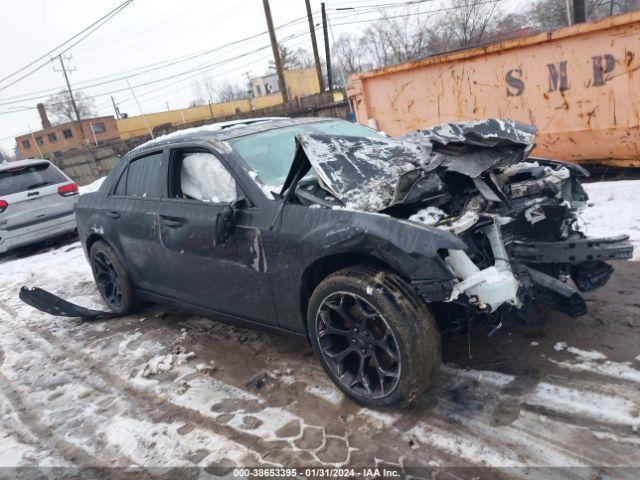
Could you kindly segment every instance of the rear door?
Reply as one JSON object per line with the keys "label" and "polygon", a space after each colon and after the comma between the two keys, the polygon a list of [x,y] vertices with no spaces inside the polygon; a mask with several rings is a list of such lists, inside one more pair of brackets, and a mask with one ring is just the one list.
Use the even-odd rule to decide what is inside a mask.
{"label": "rear door", "polygon": [[16,230],[72,214],[77,201],[77,186],[57,168],[49,162],[45,161],[40,163],[12,168],[0,171],[0,198],[5,206],[3,211],[0,215],[0,230]]}
{"label": "rear door", "polygon": [[163,263],[162,254],[159,248],[157,222],[159,199],[164,172],[162,150],[133,158],[120,176],[117,182],[106,198],[101,207],[101,216],[103,220],[105,236],[115,246],[136,286],[145,290],[162,293],[160,282],[163,271]]}

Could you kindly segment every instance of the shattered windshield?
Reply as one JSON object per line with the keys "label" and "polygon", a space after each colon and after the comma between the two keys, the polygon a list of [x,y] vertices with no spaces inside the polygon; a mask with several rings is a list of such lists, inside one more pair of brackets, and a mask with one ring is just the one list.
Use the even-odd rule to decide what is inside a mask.
{"label": "shattered windshield", "polygon": [[364,137],[375,140],[388,139],[384,135],[362,125],[341,120],[336,120],[296,125],[249,135],[231,141],[233,148],[246,163],[253,177],[260,183],[270,190],[279,190],[283,183],[290,169],[295,153],[295,134],[302,132]]}

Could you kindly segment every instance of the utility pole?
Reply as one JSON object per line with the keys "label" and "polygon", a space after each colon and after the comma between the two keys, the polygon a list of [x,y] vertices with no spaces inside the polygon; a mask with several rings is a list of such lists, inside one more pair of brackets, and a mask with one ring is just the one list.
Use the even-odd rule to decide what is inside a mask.
{"label": "utility pole", "polygon": [[36,150],[37,149],[41,159],[42,159],[46,158],[44,157],[37,141],[30,126],[28,122],[27,123],[28,129],[35,146],[36,146]]}
{"label": "utility pole", "polygon": [[249,101],[250,111],[254,111],[254,96],[253,87],[250,74],[252,72],[248,71],[245,71],[247,72],[244,72],[248,80],[248,84],[249,90],[248,89],[249,97]]}
{"label": "utility pole", "polygon": [[146,116],[143,111],[136,95],[130,83],[128,78],[125,78],[127,84],[131,93],[140,112],[143,118],[143,120],[152,139],[155,139],[152,129],[151,129]]}
{"label": "utility pole", "polygon": [[61,53],[58,57],[68,90],[72,107],[74,111],[84,147],[88,154],[91,162],[96,174],[100,174],[101,170],[96,161],[95,155],[89,146],[89,142],[86,137],[77,105],[75,101],[65,65],[64,60],[68,60],[72,57],[63,57]]}
{"label": "utility pole", "polygon": [[586,15],[585,0],[574,0],[573,5],[574,9],[574,13],[573,17],[574,19],[574,23],[584,23],[586,20]]}
{"label": "utility pole", "polygon": [[571,10],[571,0],[565,0],[566,13],[567,19],[567,25],[572,25]]}
{"label": "utility pole", "polygon": [[110,97],[111,99],[115,114],[117,119],[120,119],[121,117],[119,109],[116,104],[114,98],[112,94]]}
{"label": "utility pole", "polygon": [[282,94],[283,102],[287,104],[289,100],[280,55],[270,10],[269,0],[263,0],[263,4],[265,13],[269,34],[271,44],[278,78],[279,88]]}
{"label": "utility pole", "polygon": [[326,63],[327,75],[328,90],[331,91],[332,87],[332,79],[331,58],[329,42],[328,29],[326,13],[325,2],[321,3],[321,8],[323,28],[324,39],[325,47],[325,59]]}
{"label": "utility pole", "polygon": [[305,0],[307,14],[313,52],[316,71],[317,76],[321,93],[324,92],[324,87],[323,76],[319,56],[316,37],[315,32],[315,25],[313,20],[313,16],[310,4],[310,0]]}

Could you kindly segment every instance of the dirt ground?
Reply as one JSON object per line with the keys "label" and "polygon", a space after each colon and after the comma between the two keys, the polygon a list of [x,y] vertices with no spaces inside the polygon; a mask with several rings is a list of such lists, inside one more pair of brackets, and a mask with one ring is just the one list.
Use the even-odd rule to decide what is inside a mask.
{"label": "dirt ground", "polygon": [[[393,466],[420,477],[455,478],[478,467],[494,467],[493,474],[508,477],[547,478],[548,472],[530,467],[640,467],[640,269],[637,262],[618,262],[610,284],[587,297],[590,314],[576,320],[545,310],[536,324],[501,330],[491,339],[479,328],[466,337],[447,336],[442,343],[444,365],[433,389],[409,409],[369,410],[349,401],[331,384],[305,341],[227,325],[208,319],[154,307],[123,319],[93,322],[51,317],[20,303],[17,294],[21,282],[40,286],[86,306],[101,306],[78,242],[69,242],[44,250],[0,257],[0,466],[201,467],[212,475],[230,474],[233,466]],[[589,479],[591,471],[575,468],[563,471],[566,476]],[[617,470],[616,477],[636,478],[639,470]],[[455,474],[449,467],[471,467]]]}

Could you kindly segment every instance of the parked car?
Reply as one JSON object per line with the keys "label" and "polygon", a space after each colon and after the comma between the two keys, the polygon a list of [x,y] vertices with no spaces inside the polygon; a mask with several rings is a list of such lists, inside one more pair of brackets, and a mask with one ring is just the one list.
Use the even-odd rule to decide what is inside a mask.
{"label": "parked car", "polygon": [[22,246],[45,240],[72,232],[76,229],[75,209],[78,197],[78,187],[72,180],[48,160],[29,159],[10,162],[0,163],[0,253]]}
{"label": "parked car", "polygon": [[[392,139],[364,126],[340,120],[315,118],[275,120],[230,128],[204,127],[176,132],[142,145],[125,155],[97,192],[81,196],[77,211],[78,229],[100,293],[113,312],[127,314],[142,300],[169,304],[228,321],[307,336],[327,374],[346,395],[366,405],[408,404],[431,384],[440,362],[439,328],[443,325],[464,325],[481,320],[495,330],[513,320],[526,320],[535,303],[544,301],[575,317],[587,311],[579,292],[566,282],[570,277],[580,290],[589,291],[606,283],[613,269],[604,260],[631,257],[632,249],[627,237],[588,239],[579,229],[578,212],[588,199],[577,178],[587,173],[579,167],[548,160],[526,158],[534,143],[535,129],[515,122],[498,120],[449,125],[419,132],[407,139]],[[46,311],[69,315],[66,304],[58,301]]]}

